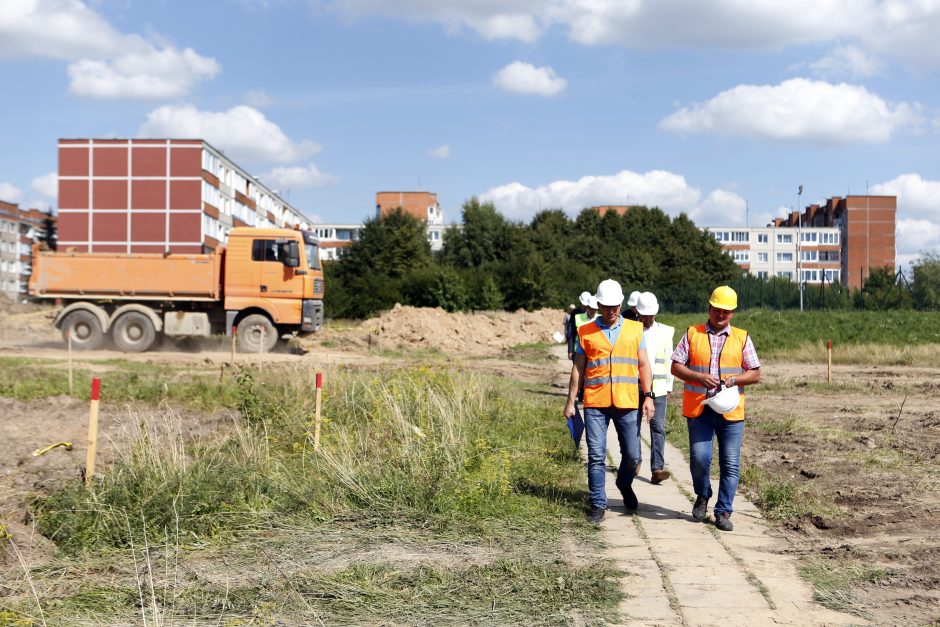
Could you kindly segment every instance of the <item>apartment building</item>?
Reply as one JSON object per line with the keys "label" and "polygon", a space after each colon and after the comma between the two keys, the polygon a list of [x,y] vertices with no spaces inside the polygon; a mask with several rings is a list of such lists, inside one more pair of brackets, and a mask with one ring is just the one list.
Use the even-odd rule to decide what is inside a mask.
{"label": "apartment building", "polygon": [[200,139],[60,139],[58,144],[59,162],[59,248],[85,252],[164,253],[199,253],[214,249],[225,242],[228,231],[235,226],[309,228],[313,225],[306,216],[211,145]]}
{"label": "apartment building", "polygon": [[786,217],[777,219],[765,227],[710,227],[706,228],[743,269],[761,278],[778,277],[810,283],[839,283],[854,288],[862,287],[871,268],[887,266],[894,270],[896,245],[895,233],[897,199],[893,196],[849,196],[830,198],[825,205],[811,205],[802,213],[795,211]]}
{"label": "apartment building", "polygon": [[0,292],[14,301],[26,296],[28,280],[31,272],[31,250],[33,243],[38,242],[44,233],[46,222],[52,215],[36,209],[22,209],[16,204],[0,201]]}

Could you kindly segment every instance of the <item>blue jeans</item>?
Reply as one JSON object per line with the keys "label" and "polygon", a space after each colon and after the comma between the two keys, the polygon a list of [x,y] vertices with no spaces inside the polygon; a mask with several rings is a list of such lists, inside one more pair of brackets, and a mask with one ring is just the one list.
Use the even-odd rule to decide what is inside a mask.
{"label": "blue jeans", "polygon": [[666,431],[665,426],[667,406],[667,395],[654,397],[655,412],[650,422],[650,442],[651,446],[650,457],[650,470],[660,470],[664,468],[664,451],[665,435]]}
{"label": "blue jeans", "polygon": [[710,477],[710,470],[712,459],[713,440],[717,437],[718,443],[720,474],[718,496],[714,509],[716,515],[723,512],[733,513],[733,502],[739,481],[740,453],[745,421],[729,422],[709,407],[704,407],[701,415],[693,419],[687,419],[690,445],[690,467],[695,495],[711,499],[712,493]]}
{"label": "blue jeans", "polygon": [[638,409],[622,409],[614,407],[597,408],[585,407],[584,412],[585,429],[588,454],[587,471],[591,506],[607,507],[606,488],[606,447],[608,426],[612,420],[616,430],[621,451],[621,461],[617,473],[616,486],[623,491],[632,484],[635,469],[640,460]]}

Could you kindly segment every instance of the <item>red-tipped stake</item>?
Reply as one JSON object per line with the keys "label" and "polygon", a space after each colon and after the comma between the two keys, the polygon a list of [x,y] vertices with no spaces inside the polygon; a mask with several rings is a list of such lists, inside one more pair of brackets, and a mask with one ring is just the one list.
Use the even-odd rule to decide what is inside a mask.
{"label": "red-tipped stake", "polygon": [[234,367],[235,362],[236,344],[237,331],[237,327],[233,325],[231,332],[231,363]]}
{"label": "red-tipped stake", "polygon": [[315,410],[315,421],[314,444],[315,451],[319,451],[319,445],[321,425],[321,400],[323,377],[321,372],[317,372],[316,377]]}
{"label": "red-tipped stake", "polygon": [[97,434],[97,429],[100,394],[100,378],[93,378],[92,382],[88,432],[88,447],[86,461],[85,483],[86,487],[90,487],[94,473],[95,465]]}
{"label": "red-tipped stake", "polygon": [[73,373],[72,350],[72,339],[71,328],[66,332],[68,351],[68,381],[69,397],[73,396]]}
{"label": "red-tipped stake", "polygon": [[830,385],[832,382],[832,344],[831,340],[827,340],[827,381]]}

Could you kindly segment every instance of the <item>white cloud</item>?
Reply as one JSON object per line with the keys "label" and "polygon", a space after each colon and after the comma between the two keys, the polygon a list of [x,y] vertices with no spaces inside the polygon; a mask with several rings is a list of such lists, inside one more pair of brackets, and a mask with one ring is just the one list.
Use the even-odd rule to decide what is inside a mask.
{"label": "white cloud", "polygon": [[891,104],[862,87],[843,83],[837,84],[797,78],[774,85],[741,85],[725,91],[708,101],[683,108],[661,121],[660,128],[677,133],[702,133],[746,137],[773,141],[842,144],[853,142],[884,143],[899,129],[917,127],[922,121],[920,105],[904,103]]}
{"label": "white cloud", "polygon": [[263,90],[259,89],[251,89],[245,95],[245,104],[254,108],[259,109],[265,108],[270,106],[275,103],[275,99]]}
{"label": "white cloud", "polygon": [[889,181],[873,185],[869,191],[874,195],[893,195],[898,197],[898,214],[905,218],[925,220],[940,221],[940,181],[926,180],[916,173],[907,173],[899,176]]}
{"label": "white cloud", "polygon": [[744,226],[747,218],[746,213],[747,201],[736,193],[722,189],[716,189],[709,194],[701,204],[688,210],[689,217],[697,224],[703,226],[713,225],[718,226]]}
{"label": "white cloud", "polygon": [[0,181],[0,200],[10,203],[17,203],[23,196],[22,191],[10,183]]}
{"label": "white cloud", "polygon": [[837,47],[823,58],[810,64],[810,68],[817,76],[830,77],[848,76],[853,77],[869,77],[880,74],[885,70],[885,63],[877,57],[868,53],[853,45]]}
{"label": "white cloud", "polygon": [[83,59],[69,65],[70,92],[78,96],[108,99],[118,98],[139,99],[164,99],[175,98],[188,94],[198,82],[213,78],[222,68],[214,59],[202,57],[190,48],[180,51],[171,47],[158,50],[146,42],[135,37],[126,38],[135,42],[138,50],[126,52],[111,60],[99,60]]}
{"label": "white cloud", "polygon": [[536,67],[530,64],[519,61],[515,61],[496,73],[493,79],[493,84],[498,87],[507,91],[516,93],[537,95],[547,97],[556,96],[565,89],[567,81],[559,77],[551,67]]}
{"label": "white cloud", "polygon": [[448,159],[451,155],[451,148],[448,144],[444,144],[435,148],[427,150],[427,154],[430,156],[437,159]]}
{"label": "white cloud", "polygon": [[586,176],[575,181],[559,180],[540,187],[530,188],[517,181],[493,188],[480,195],[480,200],[493,202],[499,211],[511,219],[527,220],[541,209],[560,208],[573,215],[590,206],[626,204],[639,204],[659,207],[672,215],[697,208],[701,194],[699,190],[689,186],[684,177],[670,172],[657,170],[642,174],[625,170],[613,175]]}
{"label": "white cloud", "polygon": [[200,138],[225,151],[229,157],[238,160],[273,162],[291,162],[306,158],[320,150],[320,145],[308,140],[292,141],[279,126],[267,119],[264,114],[254,108],[242,105],[221,112],[201,111],[190,105],[166,105],[151,111],[138,133],[138,137]]}
{"label": "white cloud", "polygon": [[57,198],[58,190],[58,177],[57,172],[50,172],[50,173],[34,178],[31,183],[31,187],[34,191],[47,198]]}
{"label": "white cloud", "polygon": [[261,176],[262,180],[270,186],[280,189],[295,189],[311,187],[322,187],[339,182],[340,177],[321,172],[314,163],[310,163],[306,166],[278,167]]}
{"label": "white cloud", "polygon": [[69,61],[70,92],[79,96],[101,98],[174,98],[186,94],[200,81],[214,77],[220,69],[218,62],[200,55],[190,48],[180,50],[171,45],[153,43],[136,34],[124,34],[113,27],[103,18],[79,0],[3,0],[0,4],[0,58],[33,57],[51,58]]}

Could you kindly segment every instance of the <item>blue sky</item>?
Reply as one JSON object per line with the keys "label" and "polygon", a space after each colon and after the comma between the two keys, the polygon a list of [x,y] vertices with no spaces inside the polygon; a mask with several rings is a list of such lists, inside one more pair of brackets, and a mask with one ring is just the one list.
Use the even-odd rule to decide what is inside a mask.
{"label": "blue sky", "polygon": [[458,220],[461,203],[475,195],[492,201],[508,218],[527,221],[541,208],[563,208],[573,216],[586,205],[655,204],[673,216],[685,211],[702,226],[762,225],[797,204],[797,186],[804,186],[803,206],[835,195],[873,193],[898,195],[898,261],[903,264],[925,251],[940,252],[940,81],[940,2],[929,0],[529,0],[310,0],[1,0],[0,11],[0,198],[27,206],[55,206],[56,141],[61,137],[202,137],[217,146],[315,220],[352,223],[371,215],[375,191],[421,189],[437,192],[448,221]]}

